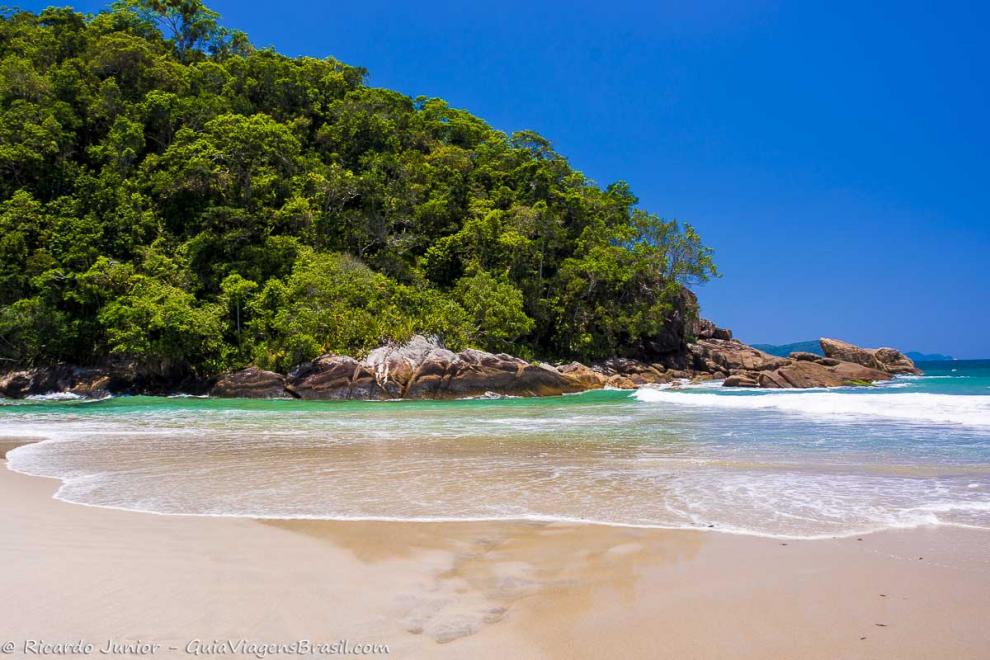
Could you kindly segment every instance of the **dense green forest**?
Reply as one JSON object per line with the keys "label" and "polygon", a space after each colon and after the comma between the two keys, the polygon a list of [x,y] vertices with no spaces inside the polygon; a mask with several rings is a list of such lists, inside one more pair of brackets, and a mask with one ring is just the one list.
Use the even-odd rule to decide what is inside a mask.
{"label": "dense green forest", "polygon": [[0,368],[66,363],[96,364],[119,357],[159,373],[209,373],[250,363],[281,370],[325,352],[361,353],[388,340],[401,340],[415,332],[436,333],[452,348],[474,346],[528,356],[597,358],[631,350],[662,331],[684,285],[715,275],[711,254],[691,228],[644,212],[624,182],[602,189],[576,171],[539,135],[528,130],[507,135],[437,98],[413,98],[364,85],[365,71],[329,58],[285,57],[221,26],[218,16],[196,0],[129,0],[93,16],[53,7],[38,14],[6,9],[0,19]]}

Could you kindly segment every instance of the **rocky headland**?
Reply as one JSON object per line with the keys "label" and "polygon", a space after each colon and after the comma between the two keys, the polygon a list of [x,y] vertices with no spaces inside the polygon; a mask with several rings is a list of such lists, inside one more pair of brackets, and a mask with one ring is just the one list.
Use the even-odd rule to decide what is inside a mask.
{"label": "rocky headland", "polygon": [[147,377],[126,364],[97,367],[57,366],[15,371],[0,376],[0,397],[16,398],[61,392],[96,398],[114,394],[203,393],[218,397],[277,398],[324,400],[450,399],[499,395],[514,396],[547,396],[604,388],[633,389],[638,387],[690,381],[723,380],[723,386],[761,388],[810,388],[868,385],[901,374],[921,373],[910,359],[894,348],[865,349],[836,339],[822,338],[820,342],[825,356],[800,351],[785,358],[773,356],[734,339],[731,332],[705,319],[696,320],[680,345],[668,342],[648,358],[617,357],[589,364],[571,362],[554,364],[528,361],[513,356],[472,349],[452,352],[439,339],[416,335],[406,343],[380,346],[362,359],[344,355],[323,355],[284,374],[251,367],[205,379],[187,379],[175,382]]}

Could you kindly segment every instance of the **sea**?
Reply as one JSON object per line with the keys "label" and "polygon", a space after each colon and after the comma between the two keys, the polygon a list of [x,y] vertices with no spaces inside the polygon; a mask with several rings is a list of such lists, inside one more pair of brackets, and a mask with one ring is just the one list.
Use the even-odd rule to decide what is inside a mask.
{"label": "sea", "polygon": [[78,504],[168,514],[347,520],[431,521],[520,520],[685,529],[786,538],[828,538],[864,534],[885,529],[936,526],[990,528],[990,360],[920,363],[924,376],[905,376],[871,387],[795,390],[752,390],[720,387],[718,383],[600,391],[546,398],[484,398],[450,401],[334,402],[127,396],[94,401],[49,395],[21,401],[0,400],[0,438],[42,438],[7,453],[9,470],[59,479],[58,499]]}

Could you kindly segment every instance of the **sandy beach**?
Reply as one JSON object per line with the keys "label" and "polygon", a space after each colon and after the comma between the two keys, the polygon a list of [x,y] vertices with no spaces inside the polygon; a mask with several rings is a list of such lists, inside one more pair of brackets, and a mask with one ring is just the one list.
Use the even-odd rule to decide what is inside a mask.
{"label": "sandy beach", "polygon": [[630,657],[979,658],[990,650],[990,532],[950,528],[906,530],[836,540],[794,541],[705,532],[536,523],[387,523],[261,520],[143,514],[75,505],[52,499],[58,482],[0,470],[0,579],[6,595],[0,608],[4,640],[16,643],[15,655],[24,655],[24,640],[92,643],[97,651],[108,643],[140,640],[160,645],[155,655],[181,657],[214,641],[239,640],[263,645],[296,641],[387,644],[392,657],[502,657],[535,658]]}

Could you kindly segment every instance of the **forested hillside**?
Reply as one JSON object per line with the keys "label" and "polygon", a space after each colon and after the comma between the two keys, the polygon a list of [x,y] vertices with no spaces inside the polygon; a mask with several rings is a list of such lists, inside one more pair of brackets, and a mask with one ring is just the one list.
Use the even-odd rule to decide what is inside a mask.
{"label": "forested hillside", "polygon": [[96,16],[52,8],[37,14],[7,10],[0,25],[0,368],[66,363],[95,364],[119,358],[159,373],[209,373],[250,363],[281,370],[325,352],[357,353],[416,332],[439,334],[451,348],[474,346],[532,357],[601,357],[638,350],[663,329],[683,284],[705,280],[716,272],[709,253],[692,228],[643,212],[625,183],[600,188],[577,171],[540,136],[528,130],[508,135],[437,98],[413,98],[364,85],[365,70],[331,59],[293,58],[253,47],[245,36],[222,28],[218,16],[194,0],[143,0],[117,4]]}

